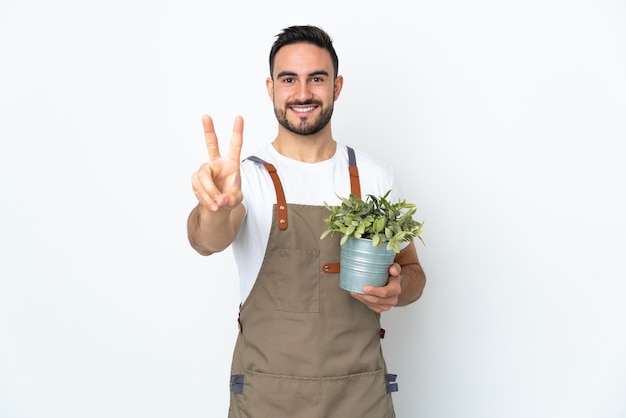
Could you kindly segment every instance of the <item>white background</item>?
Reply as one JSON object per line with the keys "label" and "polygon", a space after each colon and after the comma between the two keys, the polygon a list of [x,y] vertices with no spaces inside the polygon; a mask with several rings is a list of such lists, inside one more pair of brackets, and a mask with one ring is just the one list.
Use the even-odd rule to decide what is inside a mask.
{"label": "white background", "polygon": [[320,25],[334,37],[346,86],[336,106],[333,125],[335,138],[394,162],[408,200],[417,202],[427,246],[417,245],[429,281],[421,301],[384,315],[384,348],[390,369],[399,374],[400,391],[394,397],[399,418],[622,418],[626,416],[625,192],[626,166],[626,4],[622,1],[587,0],[358,2],[348,5],[339,2],[165,1],[1,0],[0,9],[0,418],[107,418],[224,417],[227,411],[230,358],[235,337],[238,287],[231,250],[204,259],[186,243],[186,217],[195,203],[189,178],[206,157],[200,120],[202,113],[213,114],[222,143],[227,144],[235,115],[245,116],[244,155],[274,139],[276,124],[264,84],[268,71],[267,57],[275,34],[288,25],[309,23]]}

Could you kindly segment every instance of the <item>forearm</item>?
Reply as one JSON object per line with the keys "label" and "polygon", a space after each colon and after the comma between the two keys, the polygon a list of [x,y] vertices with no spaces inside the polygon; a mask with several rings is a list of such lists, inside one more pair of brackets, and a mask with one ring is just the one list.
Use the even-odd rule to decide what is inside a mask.
{"label": "forearm", "polygon": [[398,298],[398,302],[397,306],[404,306],[414,302],[421,297],[426,281],[425,274],[421,266],[419,263],[410,264],[402,266],[400,277],[401,285],[401,292]]}
{"label": "forearm", "polygon": [[196,251],[202,255],[209,255],[223,250],[229,246],[234,240],[239,230],[239,215],[243,209],[241,205],[233,209],[220,208],[218,211],[211,211],[200,204],[198,204],[191,212],[188,218],[187,226],[188,238],[191,245]]}

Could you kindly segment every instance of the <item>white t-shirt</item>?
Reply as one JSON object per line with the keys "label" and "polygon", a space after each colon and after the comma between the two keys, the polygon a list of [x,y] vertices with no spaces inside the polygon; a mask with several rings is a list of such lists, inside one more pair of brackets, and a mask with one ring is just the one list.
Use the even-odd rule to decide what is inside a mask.
{"label": "white t-shirt", "polygon": [[[272,221],[272,212],[276,199],[275,189],[269,174],[263,165],[250,160],[244,160],[241,165],[241,174],[243,201],[246,212],[240,231],[233,244],[233,251],[239,271],[241,302],[245,301],[253,286],[264,258]],[[346,146],[338,143],[335,155],[330,159],[316,163],[307,163],[288,158],[279,154],[270,143],[253,155],[275,166],[283,187],[287,203],[323,206],[325,201],[332,205],[341,203],[337,196],[346,197],[351,193],[350,185],[348,153]],[[381,195],[392,189],[388,200],[395,202],[400,198],[401,194],[391,165],[377,160],[355,149],[356,163],[359,174],[362,198],[365,199],[368,194]]]}

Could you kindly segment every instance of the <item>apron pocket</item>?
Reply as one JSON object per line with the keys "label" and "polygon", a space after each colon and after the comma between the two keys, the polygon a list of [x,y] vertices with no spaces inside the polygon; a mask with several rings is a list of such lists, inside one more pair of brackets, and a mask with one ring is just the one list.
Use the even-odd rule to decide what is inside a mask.
{"label": "apron pocket", "polygon": [[246,372],[244,388],[240,405],[246,413],[241,415],[257,418],[320,418],[320,383],[318,378],[301,378],[253,372]]}
{"label": "apron pocket", "polygon": [[238,405],[242,410],[242,416],[258,418],[344,418],[348,417],[371,418],[390,418],[394,416],[391,395],[387,393],[385,377],[383,370],[336,377],[298,377],[275,375],[249,371],[245,373],[243,393],[235,396],[241,397]]}
{"label": "apron pocket", "polygon": [[283,249],[279,249],[279,265],[275,266],[276,272],[274,276],[274,293],[276,309],[280,311],[306,313],[315,313],[320,311],[319,290],[320,275],[319,270],[319,251],[315,250]]}
{"label": "apron pocket", "polygon": [[373,372],[363,373],[334,378],[324,378],[322,382],[322,408],[320,416],[337,418],[344,417],[375,418],[389,418],[394,417],[391,395],[387,393],[385,377],[383,370]]}

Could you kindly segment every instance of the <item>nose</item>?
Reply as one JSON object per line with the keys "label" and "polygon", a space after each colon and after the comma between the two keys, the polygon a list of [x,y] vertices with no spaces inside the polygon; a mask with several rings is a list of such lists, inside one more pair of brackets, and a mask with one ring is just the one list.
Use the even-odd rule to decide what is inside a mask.
{"label": "nose", "polygon": [[297,89],[295,93],[295,98],[300,101],[305,101],[311,99],[313,95],[309,85],[307,82],[301,82],[303,83],[298,83],[298,85]]}

